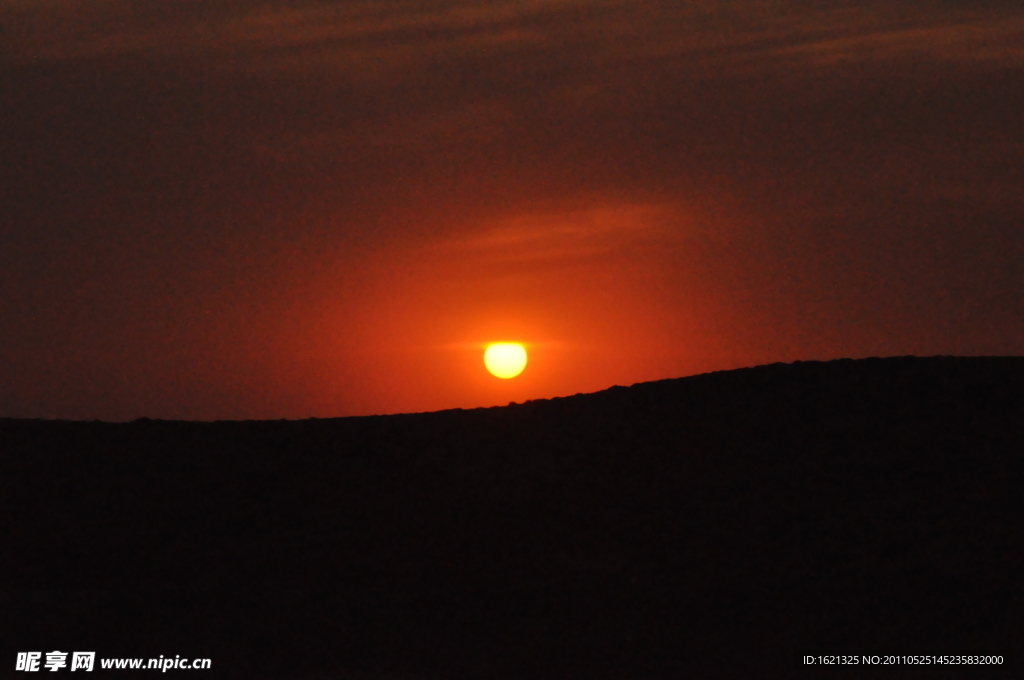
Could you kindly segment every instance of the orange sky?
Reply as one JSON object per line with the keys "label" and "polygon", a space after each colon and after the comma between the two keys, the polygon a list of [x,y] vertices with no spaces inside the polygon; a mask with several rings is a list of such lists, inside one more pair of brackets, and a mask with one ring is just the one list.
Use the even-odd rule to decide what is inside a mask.
{"label": "orange sky", "polygon": [[[1024,354],[1024,136],[1024,11],[1011,2],[586,2],[582,0],[357,2],[134,3],[123,0],[10,0],[0,13],[0,322],[0,417],[217,419],[323,417],[484,406],[776,361],[904,354]],[[483,343],[500,339],[527,343],[531,361],[521,377],[500,382],[482,367]]]}

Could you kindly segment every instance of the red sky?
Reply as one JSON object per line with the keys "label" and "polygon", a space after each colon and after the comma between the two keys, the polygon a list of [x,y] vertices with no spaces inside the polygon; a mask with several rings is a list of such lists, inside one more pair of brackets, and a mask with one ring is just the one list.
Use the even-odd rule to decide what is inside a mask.
{"label": "red sky", "polygon": [[[1017,2],[582,1],[170,2],[6,0],[0,11],[0,417],[231,419],[325,417],[494,405],[776,361],[913,354],[1024,355],[1024,11]],[[521,377],[502,382],[484,372],[481,345],[496,340],[523,341],[531,360]]]}

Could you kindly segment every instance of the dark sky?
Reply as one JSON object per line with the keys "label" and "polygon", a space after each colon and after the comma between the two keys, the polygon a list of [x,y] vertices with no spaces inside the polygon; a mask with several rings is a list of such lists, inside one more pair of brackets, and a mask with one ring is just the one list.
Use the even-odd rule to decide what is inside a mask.
{"label": "dark sky", "polygon": [[[777,361],[913,354],[1024,355],[1024,9],[1019,2],[910,1],[850,2],[623,0],[275,2],[0,0],[0,416],[89,419],[322,417],[491,405]],[[521,377],[502,382],[483,371],[482,345],[495,339],[526,342],[531,362]]]}

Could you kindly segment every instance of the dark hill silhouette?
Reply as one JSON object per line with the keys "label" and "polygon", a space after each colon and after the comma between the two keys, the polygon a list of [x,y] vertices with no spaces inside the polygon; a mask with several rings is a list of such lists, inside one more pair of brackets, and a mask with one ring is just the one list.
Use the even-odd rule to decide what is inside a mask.
{"label": "dark hill silhouette", "polygon": [[[141,420],[130,423],[0,420],[0,612],[3,664],[13,669],[15,651],[90,650],[102,657],[210,656],[214,670],[185,675],[240,678],[390,678],[1015,677],[1024,645],[1024,358],[905,357],[771,365],[609,389],[599,393],[486,409],[359,418],[201,423]],[[917,654],[1004,654],[1003,667],[907,669],[797,668],[800,651]]]}

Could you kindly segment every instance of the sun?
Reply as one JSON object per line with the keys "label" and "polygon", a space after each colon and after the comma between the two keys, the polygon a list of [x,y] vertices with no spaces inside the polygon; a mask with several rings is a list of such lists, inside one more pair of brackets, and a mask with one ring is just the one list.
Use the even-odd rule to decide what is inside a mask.
{"label": "sun", "polygon": [[518,343],[501,342],[490,344],[484,354],[484,363],[488,371],[498,378],[509,379],[519,375],[525,368],[527,361],[527,354],[524,346]]}

